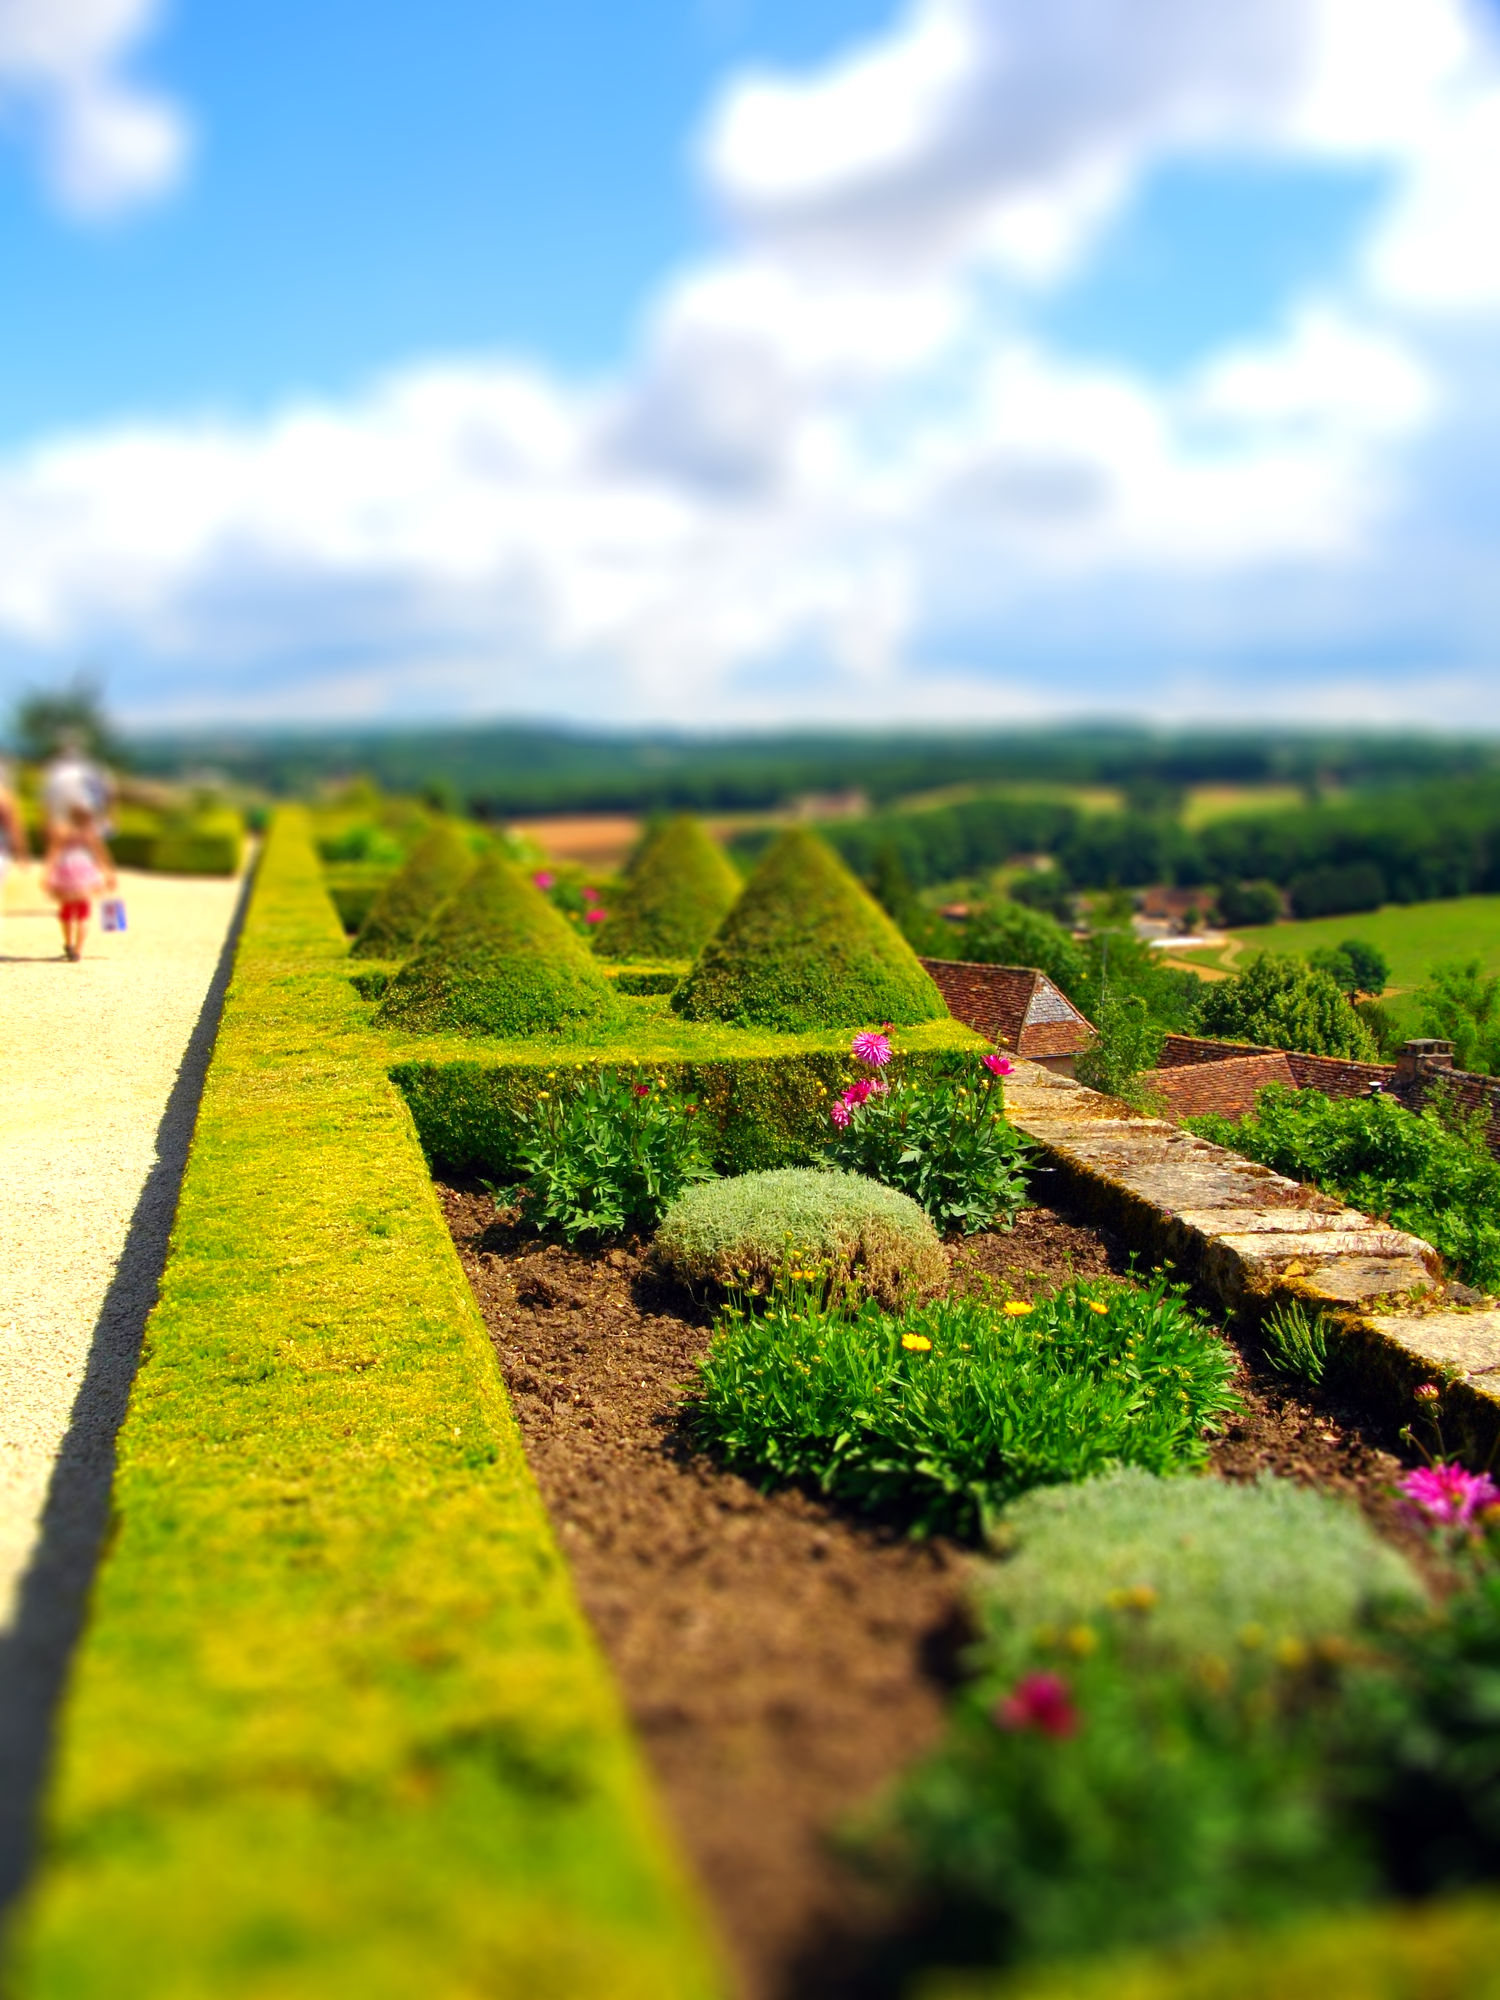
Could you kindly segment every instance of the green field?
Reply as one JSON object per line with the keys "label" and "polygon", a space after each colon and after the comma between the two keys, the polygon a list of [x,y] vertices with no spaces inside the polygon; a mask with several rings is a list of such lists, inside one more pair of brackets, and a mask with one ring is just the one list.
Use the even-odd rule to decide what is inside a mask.
{"label": "green field", "polygon": [[1233,944],[1208,950],[1192,949],[1173,955],[1173,964],[1231,970],[1256,951],[1299,956],[1356,936],[1376,946],[1388,959],[1392,995],[1418,987],[1434,963],[1477,957],[1487,973],[1500,972],[1500,896],[1475,896],[1409,905],[1388,905],[1374,912],[1258,927],[1231,933]]}

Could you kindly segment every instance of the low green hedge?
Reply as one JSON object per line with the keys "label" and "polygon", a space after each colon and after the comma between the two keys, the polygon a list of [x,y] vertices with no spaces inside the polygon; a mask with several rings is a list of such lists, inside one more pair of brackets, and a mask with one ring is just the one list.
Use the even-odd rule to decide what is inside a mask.
{"label": "low green hedge", "polygon": [[324,873],[324,886],[333,903],[345,932],[352,937],[363,925],[370,910],[395,871],[387,864],[350,863],[326,866]]}
{"label": "low green hedge", "polygon": [[107,842],[116,866],[156,872],[186,875],[231,876],[239,872],[243,859],[244,829],[239,815],[229,809],[205,813],[188,820],[165,819],[134,808],[122,808],[116,828]]}
{"label": "low green hedge", "polygon": [[208,1077],[164,1278],[119,1444],[111,1532],[63,1714],[38,1870],[10,1940],[5,1992],[19,2000],[409,2000],[420,1994],[695,2000],[723,1989],[697,1908],[671,1853],[609,1678],[576,1603],[529,1471],[493,1357],[400,1101],[382,1073],[300,810],[279,815],[269,838]]}
{"label": "low green hedge", "polygon": [[1083,1966],[1063,1966],[1032,1977],[951,1973],[931,1976],[913,1988],[913,2000],[1495,2000],[1500,1994],[1500,1898],[1465,1898],[1425,1905],[1381,1908],[1249,1936],[1237,1935],[1204,1947],[1155,1956],[1135,1956]]}
{"label": "low green hedge", "polygon": [[[519,1117],[534,1106],[540,1092],[565,1089],[595,1064],[632,1072],[644,1062],[672,1092],[695,1103],[713,1126],[712,1157],[720,1173],[737,1174],[809,1162],[829,1132],[828,1103],[865,1071],[848,1053],[848,1036],[784,1037],[751,1031],[720,1031],[737,1036],[742,1048],[727,1053],[710,1042],[703,1056],[666,1055],[632,1042],[585,1056],[542,1049],[503,1061],[404,1058],[394,1062],[389,1073],[404,1095],[428,1159],[450,1170],[502,1176],[512,1168]],[[953,1022],[927,1030],[927,1047],[896,1056],[888,1075],[940,1074],[954,1050],[982,1047],[970,1031]],[[686,1046],[692,1047],[692,1031],[679,1031]]]}

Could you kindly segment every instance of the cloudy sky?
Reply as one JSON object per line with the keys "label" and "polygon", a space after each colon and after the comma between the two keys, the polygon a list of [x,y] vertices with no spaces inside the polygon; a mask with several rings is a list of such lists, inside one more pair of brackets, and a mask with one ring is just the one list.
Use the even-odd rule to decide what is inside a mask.
{"label": "cloudy sky", "polygon": [[0,0],[0,694],[90,665],[134,720],[540,715],[587,721],[998,720],[1066,714],[1500,724],[1500,11],[1493,0],[843,0],[318,0],[175,0]]}

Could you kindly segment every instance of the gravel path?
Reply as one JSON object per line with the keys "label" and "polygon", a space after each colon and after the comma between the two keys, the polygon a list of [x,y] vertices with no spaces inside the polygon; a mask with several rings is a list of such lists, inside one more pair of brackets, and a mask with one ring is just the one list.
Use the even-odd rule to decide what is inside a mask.
{"label": "gravel path", "polygon": [[113,1451],[146,1316],[154,1298],[212,1033],[241,883],[121,874],[130,927],[124,935],[104,935],[92,924],[80,964],[63,961],[56,917],[30,867],[8,882],[0,928],[0,1045],[4,1066],[0,1114],[0,1613],[0,1896],[15,1858],[10,1803],[30,1793],[41,1768],[46,1719],[79,1618],[104,1516]]}

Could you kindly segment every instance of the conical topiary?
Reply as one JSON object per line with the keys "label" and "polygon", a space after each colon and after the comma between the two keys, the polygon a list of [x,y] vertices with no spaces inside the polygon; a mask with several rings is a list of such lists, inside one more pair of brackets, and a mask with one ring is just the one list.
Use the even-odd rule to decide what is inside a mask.
{"label": "conical topiary", "polygon": [[352,956],[396,959],[407,955],[440,908],[471,874],[476,862],[471,846],[455,826],[443,822],[416,846],[401,869],[388,881],[372,905],[351,947]]}
{"label": "conical topiary", "polygon": [[694,957],[740,895],[741,879],[719,846],[696,819],[682,815],[652,830],[631,864],[624,882],[609,900],[610,912],[595,949],[612,958],[663,959]]}
{"label": "conical topiary", "polygon": [[769,850],[671,1002],[675,1010],[690,1019],[726,1021],[787,1031],[883,1021],[905,1024],[947,1017],[947,1006],[898,929],[823,841],[805,830],[790,830]]}
{"label": "conical topiary", "polygon": [[611,1018],[618,1005],[603,972],[554,907],[497,852],[483,858],[469,881],[438,916],[415,953],[390,984],[376,1019],[385,1024],[432,1032],[453,1031],[516,1037],[560,1033]]}

